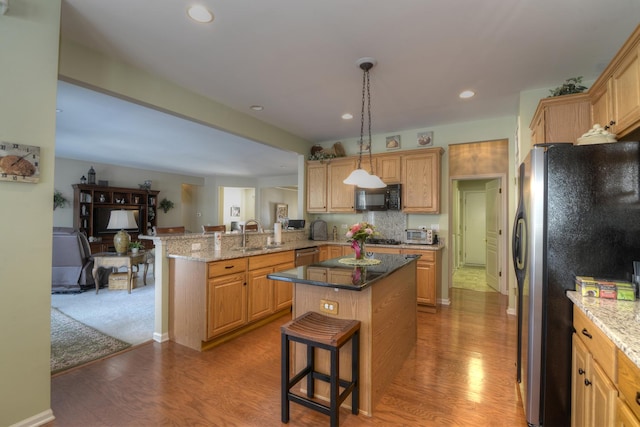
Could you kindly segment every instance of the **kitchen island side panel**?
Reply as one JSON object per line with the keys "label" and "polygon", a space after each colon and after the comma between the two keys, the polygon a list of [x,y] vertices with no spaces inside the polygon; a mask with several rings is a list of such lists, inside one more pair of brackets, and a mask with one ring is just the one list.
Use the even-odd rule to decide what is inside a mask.
{"label": "kitchen island side panel", "polygon": [[[416,262],[411,262],[370,286],[360,291],[349,290],[295,283],[293,307],[293,317],[295,318],[309,311],[320,312],[320,299],[338,302],[338,313],[336,317],[346,319],[356,319],[361,321],[360,347],[360,414],[371,416],[375,405],[390,383],[396,376],[416,342],[417,303],[416,298]],[[349,341],[340,351],[341,378],[350,379],[351,344]],[[306,357],[305,346],[297,343],[294,346],[294,365],[297,373],[304,366]],[[316,365],[322,372],[329,373],[328,352],[317,350]],[[326,400],[328,395],[328,385],[321,381],[316,381],[316,396]],[[342,406],[350,408],[351,399],[346,399]]]}

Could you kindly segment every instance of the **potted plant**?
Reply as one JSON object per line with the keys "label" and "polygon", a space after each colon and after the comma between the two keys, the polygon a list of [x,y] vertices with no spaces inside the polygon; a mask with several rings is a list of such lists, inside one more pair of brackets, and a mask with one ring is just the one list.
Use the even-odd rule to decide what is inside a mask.
{"label": "potted plant", "polygon": [[135,254],[139,252],[139,250],[144,249],[144,246],[142,242],[138,241],[133,241],[129,243],[129,248],[133,254]]}
{"label": "potted plant", "polygon": [[165,198],[163,198],[159,204],[159,207],[166,213],[171,209],[174,207],[174,203],[171,201]]}
{"label": "potted plant", "polygon": [[583,76],[579,76],[567,79],[564,84],[550,91],[551,95],[548,97],[553,97],[584,92],[588,88],[581,84]]}
{"label": "potted plant", "polygon": [[57,190],[54,191],[53,200],[53,207],[54,211],[57,207],[63,207],[67,204],[69,203],[69,202],[61,192]]}

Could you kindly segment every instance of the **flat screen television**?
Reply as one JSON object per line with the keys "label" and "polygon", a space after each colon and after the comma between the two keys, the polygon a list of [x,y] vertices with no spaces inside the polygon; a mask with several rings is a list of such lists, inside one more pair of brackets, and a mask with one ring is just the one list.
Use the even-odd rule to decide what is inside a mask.
{"label": "flat screen television", "polygon": [[[107,229],[110,217],[111,211],[124,209],[123,208],[103,207],[94,207],[94,233],[96,237],[101,235],[114,234],[120,230],[111,229]],[[133,210],[135,219],[138,226],[137,228],[124,229],[130,233],[140,234],[142,231],[142,226],[140,220],[140,209],[134,208],[126,210]]]}

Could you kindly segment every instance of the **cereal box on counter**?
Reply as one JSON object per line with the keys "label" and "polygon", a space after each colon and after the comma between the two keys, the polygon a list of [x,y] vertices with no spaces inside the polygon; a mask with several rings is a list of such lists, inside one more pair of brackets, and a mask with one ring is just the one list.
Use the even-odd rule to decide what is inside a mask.
{"label": "cereal box on counter", "polygon": [[591,277],[585,276],[576,276],[576,291],[580,292],[582,296],[588,296],[609,299],[613,299],[634,301],[636,296],[633,285],[629,282],[617,280]]}

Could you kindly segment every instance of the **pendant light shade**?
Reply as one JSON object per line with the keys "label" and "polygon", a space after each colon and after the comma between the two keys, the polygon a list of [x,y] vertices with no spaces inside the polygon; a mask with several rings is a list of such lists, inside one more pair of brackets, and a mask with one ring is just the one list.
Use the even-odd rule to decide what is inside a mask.
{"label": "pendant light shade", "polygon": [[[372,160],[371,127],[371,102],[369,78],[369,71],[376,63],[375,58],[361,58],[358,62],[359,67],[363,70],[362,105],[361,116],[361,124],[359,144],[360,148],[357,168],[342,182],[349,185],[354,185],[363,188],[383,188],[387,186],[375,173]],[[368,132],[368,148],[371,174],[361,168],[362,154],[364,142],[365,100],[367,104]]]}

